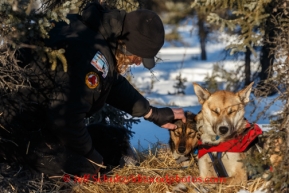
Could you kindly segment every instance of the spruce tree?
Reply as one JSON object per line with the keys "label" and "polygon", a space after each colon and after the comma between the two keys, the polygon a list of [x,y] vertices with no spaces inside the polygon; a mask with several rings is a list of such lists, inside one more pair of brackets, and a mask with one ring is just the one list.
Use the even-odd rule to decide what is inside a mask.
{"label": "spruce tree", "polygon": [[[79,13],[86,4],[92,2],[88,0],[83,1],[79,0],[60,1],[54,0],[33,1],[29,0],[13,1],[5,0],[0,2],[0,18],[1,22],[0,33],[0,47],[1,51],[0,56],[0,95],[2,96],[13,95],[19,88],[26,87],[34,89],[26,72],[30,70],[30,63],[27,64],[23,67],[16,58],[19,49],[23,49],[28,48],[33,50],[33,61],[39,63],[48,62],[51,69],[55,69],[56,65],[62,65],[65,72],[68,67],[64,55],[65,50],[52,50],[44,45],[43,41],[47,38],[49,38],[48,34],[49,30],[53,27],[50,21],[60,21],[69,22],[65,16],[69,13]],[[111,111],[110,119],[118,121],[109,122],[129,128],[131,128],[132,123],[140,122],[136,119],[130,118],[126,119],[125,113],[118,110],[107,105],[104,107],[105,111],[98,112],[108,115]],[[102,5],[108,9],[112,9],[116,8],[123,9],[130,11],[137,9],[139,5],[138,1],[132,0],[108,0]],[[25,55],[20,59],[29,60]],[[102,122],[105,120],[105,115],[104,118]]]}
{"label": "spruce tree", "polygon": [[183,94],[184,96],[185,92],[186,87],[185,82],[187,82],[187,79],[186,78],[182,78],[182,74],[181,73],[177,76],[176,76],[175,80],[176,80],[175,84],[173,86],[175,89],[175,94]]}

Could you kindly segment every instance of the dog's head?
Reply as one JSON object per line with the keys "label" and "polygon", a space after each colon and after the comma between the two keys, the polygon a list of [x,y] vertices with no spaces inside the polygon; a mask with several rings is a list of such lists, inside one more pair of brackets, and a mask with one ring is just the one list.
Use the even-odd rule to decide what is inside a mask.
{"label": "dog's head", "polygon": [[205,141],[205,143],[213,143],[217,140],[218,142],[225,141],[226,139],[245,127],[245,123],[244,118],[245,111],[244,109],[249,100],[250,93],[252,88],[253,82],[245,88],[235,93],[233,92],[223,90],[212,93],[195,83],[193,84],[195,92],[197,96],[199,101],[202,105],[201,115],[202,129],[202,141]]}
{"label": "dog's head", "polygon": [[173,130],[169,130],[170,136],[170,138],[169,142],[172,152],[177,154],[186,156],[190,154],[191,153],[193,153],[194,149],[197,145],[199,137],[199,134],[197,130],[197,127],[195,119],[196,115],[190,112],[185,112],[186,118],[186,123],[183,123],[182,120],[177,120],[177,121],[173,123],[177,125],[177,129]]}

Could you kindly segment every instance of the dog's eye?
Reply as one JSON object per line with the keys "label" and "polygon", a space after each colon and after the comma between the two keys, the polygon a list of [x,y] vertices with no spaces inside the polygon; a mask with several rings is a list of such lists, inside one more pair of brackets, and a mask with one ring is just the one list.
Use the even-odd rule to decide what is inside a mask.
{"label": "dog's eye", "polygon": [[219,112],[216,110],[210,110],[213,112],[218,115],[219,115]]}
{"label": "dog's eye", "polygon": [[187,134],[191,137],[194,137],[195,132],[193,131],[191,132],[190,132]]}
{"label": "dog's eye", "polygon": [[175,136],[178,136],[176,137],[180,136],[180,133],[179,132],[174,132]]}
{"label": "dog's eye", "polygon": [[228,110],[228,115],[232,114],[233,113],[237,111],[235,110],[230,110],[229,112]]}

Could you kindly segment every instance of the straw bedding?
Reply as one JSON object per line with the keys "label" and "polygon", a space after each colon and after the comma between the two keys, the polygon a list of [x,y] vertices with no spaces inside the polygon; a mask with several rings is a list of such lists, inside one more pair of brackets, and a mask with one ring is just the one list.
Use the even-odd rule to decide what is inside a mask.
{"label": "straw bedding", "polygon": [[[188,167],[183,167],[182,164],[176,164],[167,145],[163,144],[157,144],[155,147],[147,151],[137,152],[138,158],[140,162],[137,166],[129,165],[122,168],[116,168],[106,174],[91,176],[82,176],[78,177],[65,174],[62,176],[52,176],[48,177],[25,168],[22,168],[18,165],[1,163],[0,187],[0,192],[57,192],[88,193],[92,192],[105,193],[109,192],[116,193],[138,193],[158,192],[162,193],[179,192],[194,192],[194,190],[198,190],[201,192],[222,192],[226,193],[237,192],[240,190],[246,190],[253,192],[263,187],[265,187],[266,181],[260,178],[254,180],[250,180],[246,186],[237,186],[218,183],[213,186],[208,183],[198,183],[198,168],[194,159],[191,160]],[[187,181],[189,177],[190,182]]]}

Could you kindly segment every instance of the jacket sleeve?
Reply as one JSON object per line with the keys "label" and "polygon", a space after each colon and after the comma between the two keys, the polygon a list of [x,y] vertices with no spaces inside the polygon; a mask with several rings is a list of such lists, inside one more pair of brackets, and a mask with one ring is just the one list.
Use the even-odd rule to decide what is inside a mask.
{"label": "jacket sleeve", "polygon": [[115,75],[115,79],[110,92],[107,99],[107,103],[117,108],[126,112],[135,117],[140,117],[145,115],[149,112],[150,108],[150,106],[149,101],[145,98],[129,83],[127,79],[120,75]]}

